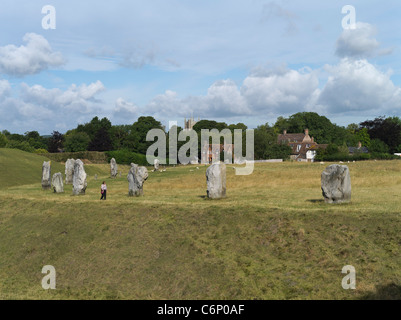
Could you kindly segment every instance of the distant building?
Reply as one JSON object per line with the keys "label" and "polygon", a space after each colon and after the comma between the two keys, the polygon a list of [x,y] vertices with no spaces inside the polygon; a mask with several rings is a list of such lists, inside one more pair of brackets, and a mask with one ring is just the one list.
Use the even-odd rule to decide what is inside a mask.
{"label": "distant building", "polygon": [[352,155],[356,153],[369,153],[369,151],[367,147],[362,147],[362,144],[359,140],[358,147],[348,147],[348,148],[350,155]]}
{"label": "distant building", "polygon": [[[195,121],[193,117],[187,120],[185,117],[184,122],[184,131],[188,131],[193,129],[194,125],[198,122],[196,121]],[[199,122],[199,119],[198,120]]]}
{"label": "distant building", "polygon": [[[226,152],[228,157],[233,161],[232,158],[233,160],[234,145],[232,144],[209,144],[205,143],[202,148],[201,155],[201,162],[204,163],[212,163],[220,160],[220,157],[224,157],[224,152]],[[235,164],[235,160],[234,158],[234,162]]]}
{"label": "distant building", "polygon": [[288,144],[292,149],[290,159],[297,161],[313,162],[316,155],[316,150],[319,148],[327,149],[327,145],[321,144],[320,145],[316,142],[315,142],[313,137],[310,137],[308,128],[307,130],[306,128],[304,133],[300,133],[290,134],[284,129],[283,134],[278,134],[278,144]]}

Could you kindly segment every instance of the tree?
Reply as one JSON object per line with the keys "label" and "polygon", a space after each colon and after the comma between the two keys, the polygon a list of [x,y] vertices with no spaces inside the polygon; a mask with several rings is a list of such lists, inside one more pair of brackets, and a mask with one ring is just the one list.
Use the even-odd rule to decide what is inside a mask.
{"label": "tree", "polygon": [[392,117],[386,118],[382,116],[377,118],[373,120],[368,120],[359,124],[361,127],[366,128],[369,135],[372,140],[378,139],[385,143],[388,147],[390,153],[398,152],[397,151],[401,143],[401,122],[400,118],[396,117]]}
{"label": "tree", "polygon": [[198,134],[202,132],[200,131],[203,129],[213,130],[211,129],[216,129],[219,131],[221,131],[228,128],[227,124],[223,122],[219,122],[212,120],[201,120],[196,123],[193,128]]}
{"label": "tree", "polygon": [[108,133],[107,129],[102,127],[98,131],[95,135],[95,136],[89,144],[88,150],[93,151],[111,151],[113,148],[109,133]]}
{"label": "tree", "polygon": [[57,131],[53,131],[53,132],[48,142],[48,149],[49,153],[56,153],[61,151],[63,147],[64,137],[62,134]]}
{"label": "tree", "polygon": [[103,128],[107,131],[111,130],[112,125],[109,119],[107,118],[102,118],[101,120],[96,116],[88,123],[86,123],[82,125],[78,125],[76,129],[77,132],[83,132],[87,133],[89,137],[93,140],[98,131],[102,128]]}
{"label": "tree", "polygon": [[133,147],[133,151],[143,154],[146,154],[147,150],[154,142],[151,141],[147,142],[146,137],[149,131],[153,129],[160,129],[164,131],[164,128],[161,123],[150,116],[142,116],[132,125],[131,139],[137,143]]}
{"label": "tree", "polygon": [[6,147],[8,141],[5,135],[1,133],[0,134],[0,148],[2,148]]}
{"label": "tree", "polygon": [[370,144],[370,146],[369,151],[372,153],[388,153],[389,151],[389,147],[382,141],[378,139],[373,139]]}
{"label": "tree", "polygon": [[33,148],[38,149],[46,149],[47,144],[47,140],[45,138],[41,137],[39,133],[36,131],[25,132],[25,141],[27,141]]}
{"label": "tree", "polygon": [[286,144],[278,145],[277,140],[278,136],[274,129],[275,128],[270,127],[268,123],[257,127],[254,132],[254,151],[256,160],[267,159],[289,159],[292,151],[291,147]]}
{"label": "tree", "polygon": [[275,132],[278,133],[282,133],[284,129],[289,133],[302,133],[305,129],[309,129],[309,135],[315,139],[320,144],[324,144],[335,143],[340,145],[347,140],[348,134],[347,130],[332,123],[329,119],[314,112],[301,112],[291,115],[288,119],[281,117],[278,118],[274,126]]}
{"label": "tree", "polygon": [[64,145],[66,153],[67,152],[73,152],[86,151],[90,142],[90,138],[87,133],[83,132],[75,132],[77,133],[73,133],[66,136]]}

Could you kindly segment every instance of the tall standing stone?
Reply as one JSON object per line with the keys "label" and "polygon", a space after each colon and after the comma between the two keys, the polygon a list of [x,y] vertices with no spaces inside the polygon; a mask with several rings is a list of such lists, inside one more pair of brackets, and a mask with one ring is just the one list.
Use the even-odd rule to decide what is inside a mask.
{"label": "tall standing stone", "polygon": [[86,182],[87,175],[85,171],[83,162],[80,159],[76,160],[74,165],[73,186],[73,195],[77,195],[84,194],[87,187],[87,180]]}
{"label": "tall standing stone", "polygon": [[111,178],[116,178],[118,173],[118,167],[115,159],[113,157],[110,162],[111,172]]}
{"label": "tall standing stone", "polygon": [[43,190],[47,190],[51,188],[51,161],[45,162],[47,161],[45,161],[42,166],[42,188]]}
{"label": "tall standing stone", "polygon": [[140,167],[137,165],[132,163],[131,166],[130,170],[127,177],[129,184],[129,196],[142,196],[143,194],[143,185],[146,180],[148,177],[148,172],[146,168],[147,167]]}
{"label": "tall standing stone", "polygon": [[333,164],[329,166],[322,172],[321,177],[321,185],[322,193],[324,197],[326,203],[338,203],[349,202],[351,199],[351,183],[350,172],[348,167],[344,165]]}
{"label": "tall standing stone", "polygon": [[74,159],[68,159],[65,164],[65,184],[72,184],[73,182],[74,169],[75,161]]}
{"label": "tall standing stone", "polygon": [[56,193],[64,193],[63,178],[61,173],[55,173],[53,176],[52,181],[52,186],[55,194]]}
{"label": "tall standing stone", "polygon": [[215,163],[210,166],[206,171],[207,187],[207,197],[211,199],[218,199],[226,197],[226,165],[220,162],[219,163]]}
{"label": "tall standing stone", "polygon": [[160,162],[158,159],[154,159],[154,170],[157,171],[159,170]]}

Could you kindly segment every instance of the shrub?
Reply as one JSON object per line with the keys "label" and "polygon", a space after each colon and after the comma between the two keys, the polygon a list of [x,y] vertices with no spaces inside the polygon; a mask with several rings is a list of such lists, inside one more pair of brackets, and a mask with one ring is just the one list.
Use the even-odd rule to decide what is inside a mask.
{"label": "shrub", "polygon": [[34,152],[34,153],[39,154],[46,154],[49,152],[45,149],[43,149],[39,148],[41,149],[36,149]]}
{"label": "shrub", "polygon": [[17,149],[28,152],[33,153],[35,150],[28,142],[24,141],[20,141],[10,140],[9,142],[8,140],[6,147],[12,149]]}
{"label": "shrub", "polygon": [[129,164],[133,163],[144,166],[149,165],[146,159],[146,155],[141,154],[133,152],[129,150],[118,150],[116,151],[106,151],[105,153],[107,156],[107,161],[110,162],[111,158],[115,158],[116,162],[121,164],[125,164],[129,165]]}

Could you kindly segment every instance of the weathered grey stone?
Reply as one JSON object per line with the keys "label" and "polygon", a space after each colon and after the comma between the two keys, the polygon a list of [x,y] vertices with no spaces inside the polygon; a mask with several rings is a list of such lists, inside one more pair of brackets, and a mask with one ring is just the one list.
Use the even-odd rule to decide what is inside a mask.
{"label": "weathered grey stone", "polygon": [[154,159],[154,170],[157,171],[159,170],[160,162],[158,159]]}
{"label": "weathered grey stone", "polygon": [[129,182],[129,196],[142,196],[143,194],[143,185],[146,180],[148,177],[148,172],[146,168],[147,167],[140,167],[137,165],[132,163],[127,178]]}
{"label": "weathered grey stone", "polygon": [[111,178],[116,178],[118,173],[118,167],[115,159],[113,157],[110,162],[111,172]]}
{"label": "weathered grey stone", "polygon": [[74,165],[73,186],[73,195],[77,195],[84,194],[87,187],[87,179],[86,181],[87,175],[85,171],[83,161],[79,160],[76,160]]}
{"label": "weathered grey stone", "polygon": [[46,162],[45,160],[42,166],[42,189],[47,190],[51,188],[51,161]]}
{"label": "weathered grey stone", "polygon": [[96,173],[94,177],[95,181],[99,180],[98,179],[98,175]]}
{"label": "weathered grey stone", "polygon": [[351,199],[351,181],[349,169],[347,166],[343,165],[334,164],[329,166],[322,172],[321,179],[321,185],[322,193],[324,197],[326,203],[338,203],[349,202]]}
{"label": "weathered grey stone", "polygon": [[72,184],[73,182],[74,168],[75,160],[73,159],[68,159],[65,164],[65,184]]}
{"label": "weathered grey stone", "polygon": [[207,197],[213,199],[218,199],[226,197],[226,165],[220,162],[219,163],[215,163],[210,166],[206,171],[207,187]]}
{"label": "weathered grey stone", "polygon": [[62,193],[64,192],[63,177],[61,173],[55,173],[52,178],[52,186],[55,194],[56,193]]}

